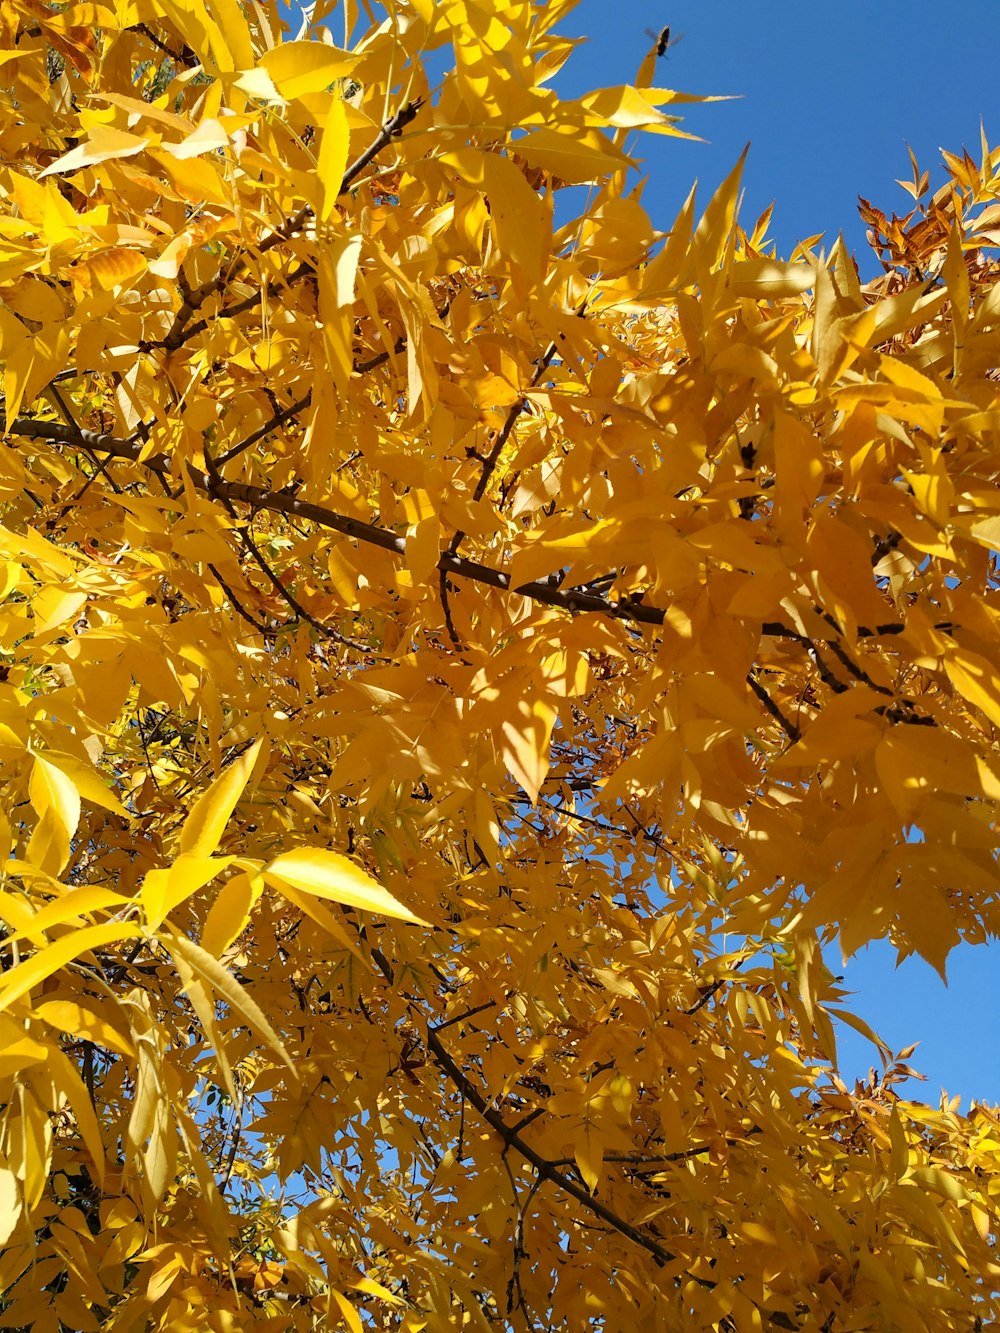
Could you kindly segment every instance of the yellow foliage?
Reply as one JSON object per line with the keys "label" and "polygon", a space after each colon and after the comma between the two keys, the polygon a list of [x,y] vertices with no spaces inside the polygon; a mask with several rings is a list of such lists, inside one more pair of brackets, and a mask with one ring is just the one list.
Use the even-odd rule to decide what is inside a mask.
{"label": "yellow foliage", "polygon": [[[691,99],[652,87],[662,33],[631,86],[560,99],[551,82],[575,45],[563,26],[574,0],[394,0],[386,21],[334,45],[320,4],[298,32],[273,0],[139,0],[114,6],[10,0],[0,19],[0,370],[5,424],[0,493],[0,1326],[36,1330],[447,1329],[971,1330],[1000,1321],[1000,1117],[902,1100],[912,1049],[894,1055],[843,1001],[823,953],[884,937],[944,972],[951,947],[1000,932],[996,887],[1000,782],[1000,491],[998,150],[945,159],[950,180],[934,197],[914,165],[914,211],[903,219],[861,206],[884,276],[864,284],[844,247],[781,258],[737,217],[740,163],[701,212],[692,192],[672,226],[645,213],[626,149],[635,131],[682,135],[670,108]],[[836,1022],[871,1039],[883,1072],[849,1089],[837,1074]]]}

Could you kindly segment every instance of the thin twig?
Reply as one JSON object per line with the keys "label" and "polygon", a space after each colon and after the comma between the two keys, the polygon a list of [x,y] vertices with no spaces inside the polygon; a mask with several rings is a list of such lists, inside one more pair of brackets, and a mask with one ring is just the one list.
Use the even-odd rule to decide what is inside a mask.
{"label": "thin twig", "polygon": [[[75,419],[53,379],[47,386],[47,391],[50,395],[69,426],[82,437],[82,431],[80,425]],[[120,488],[110,474],[105,463],[97,457],[85,443],[82,447],[99,473],[105,477],[114,493],[120,493]]]}
{"label": "thin twig", "polygon": [[237,1101],[234,1125],[231,1131],[231,1140],[226,1164],[219,1187],[220,1194],[225,1194],[231,1179],[237,1153],[242,1135],[244,1100],[242,1087],[237,1087]]}
{"label": "thin twig", "polygon": [[157,37],[146,23],[141,22],[133,26],[133,30],[142,34],[160,51],[170,59],[174,64],[183,68],[189,68],[199,63],[192,52],[185,47],[185,52],[178,53]]}
{"label": "thin twig", "polygon": [[312,396],[311,389],[301,399],[274,415],[260,427],[244,439],[223,453],[216,461],[216,466],[220,468],[305,410],[311,404]]}
{"label": "thin twig", "polygon": [[[539,1180],[545,1179],[573,1198],[588,1211],[599,1217],[622,1235],[650,1253],[661,1266],[672,1262],[676,1256],[644,1232],[616,1214],[602,1202],[557,1169],[522,1139],[517,1129],[508,1125],[500,1114],[458,1066],[431,1024],[427,1025],[427,1046],[439,1067],[463,1098],[468,1101],[504,1142],[506,1150],[512,1148],[535,1169]],[[380,949],[368,944],[371,959],[391,986],[395,980],[394,969]],[[359,933],[363,940],[365,935],[363,927]]]}
{"label": "thin twig", "polygon": [[827,645],[830,650],[850,674],[876,692],[889,697],[893,697],[893,691],[887,687],[877,683],[856,663],[850,657],[836,640],[830,640]]}
{"label": "thin twig", "polygon": [[456,629],[453,621],[449,599],[449,589],[448,578],[446,570],[442,568],[439,571],[439,594],[446,628],[453,646],[458,653],[464,653],[464,645]]}
{"label": "thin twig", "polygon": [[[486,457],[482,471],[474,493],[474,500],[478,502],[485,492],[518,416],[524,411],[527,400],[525,395],[521,395],[510,406],[504,422],[494,441],[490,452]],[[558,343],[553,341],[540,359],[530,382],[532,388],[537,384],[554,357],[558,348]],[[448,548],[449,555],[455,555],[466,535],[460,528],[453,536]],[[582,314],[586,301],[577,313]]]}
{"label": "thin twig", "polygon": [[263,622],[257,621],[249,611],[247,611],[215,565],[209,562],[207,567],[223,589],[233,606],[245,621],[256,631],[265,635],[273,635],[276,631]]}
{"label": "thin twig", "polygon": [[[169,332],[159,344],[169,351],[177,350],[186,339],[186,326],[191,318],[210,296],[222,293],[248,263],[249,255],[261,256],[300,231],[313,214],[311,206],[305,205],[250,250],[239,251],[222,271],[196,289],[190,290],[183,300]],[[415,118],[423,104],[422,99],[418,98],[408,102],[383,125],[370,146],[346,169],[338,191],[338,197],[348,190],[355,179],[383,148]]]}

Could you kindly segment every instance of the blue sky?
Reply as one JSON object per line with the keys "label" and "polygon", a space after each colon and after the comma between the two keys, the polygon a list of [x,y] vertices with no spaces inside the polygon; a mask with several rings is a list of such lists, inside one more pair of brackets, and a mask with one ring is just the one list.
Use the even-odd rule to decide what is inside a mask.
{"label": "blue sky", "polygon": [[708,192],[729,172],[747,141],[752,145],[744,174],[746,220],[755,219],[773,200],[776,204],[772,234],[782,255],[789,253],[797,241],[821,231],[832,239],[842,230],[852,250],[864,248],[864,230],[855,211],[859,192],[886,211],[905,212],[909,198],[894,182],[910,175],[907,142],[935,180],[940,147],[979,155],[981,119],[988,135],[1000,136],[1000,96],[987,64],[1000,20],[997,0],[965,0],[954,18],[929,0],[843,0],[831,6],[772,0],[764,6],[713,0],[582,0],[560,30],[591,39],[575,55],[559,84],[564,93],[630,80],[651,43],[644,29],[660,30],[666,23],[683,38],[660,63],[659,85],[692,93],[740,95],[740,100],[684,108],[684,128],[711,141],[705,144],[647,137],[641,150],[650,165],[645,204],[661,227],[669,225],[695,177]]}
{"label": "blue sky", "polygon": [[[639,147],[650,177],[643,200],[657,228],[667,229],[696,177],[703,205],[749,141],[742,218],[752,222],[772,201],[776,204],[771,233],[780,255],[788,255],[798,241],[823,231],[830,243],[840,231],[861,259],[865,232],[856,212],[859,193],[887,212],[906,213],[909,197],[894,181],[910,176],[907,143],[934,184],[943,181],[938,148],[980,156],[980,123],[989,135],[1000,136],[1000,94],[984,63],[995,39],[1000,12],[997,0],[965,0],[959,21],[928,0],[847,0],[829,7],[779,0],[756,6],[724,0],[582,0],[561,30],[591,39],[575,55],[558,85],[565,96],[609,83],[629,82],[651,42],[644,29],[658,31],[667,24],[683,38],[660,63],[658,85],[693,93],[741,95],[740,100],[685,107],[684,128],[711,141],[703,144],[646,136]],[[838,955],[829,961],[855,993],[848,1005],[870,1023],[894,1050],[922,1041],[910,1063],[927,1075],[927,1083],[907,1085],[904,1094],[936,1104],[942,1089],[968,1100],[1000,1101],[1000,1027],[995,1016],[1000,946],[956,949],[948,963],[948,988],[924,961],[911,957],[897,971],[895,950],[884,942],[869,947],[842,969]],[[842,1029],[841,1066],[847,1076],[863,1075],[878,1056],[862,1038]],[[873,265],[862,260],[862,273],[874,275]]]}

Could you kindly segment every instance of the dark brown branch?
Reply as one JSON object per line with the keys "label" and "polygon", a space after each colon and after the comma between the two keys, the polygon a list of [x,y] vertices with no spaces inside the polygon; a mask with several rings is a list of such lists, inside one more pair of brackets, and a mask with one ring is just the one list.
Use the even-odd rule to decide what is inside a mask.
{"label": "dark brown branch", "polygon": [[449,599],[449,587],[447,571],[443,568],[439,568],[439,594],[446,627],[451,642],[456,651],[460,654],[464,653],[464,645],[454,625]]}
{"label": "dark brown branch", "polygon": [[[504,422],[486,459],[474,493],[474,500],[479,501],[485,492],[518,416],[524,411],[527,400],[523,394],[511,404]],[[556,354],[558,344],[553,341],[540,360],[531,379],[531,386],[535,387]],[[447,551],[451,555],[455,555],[466,535],[464,531],[458,530],[452,538]],[[577,312],[582,314],[585,304]]]}
{"label": "dark brown branch", "polygon": [[[637,1172],[646,1168],[653,1169],[663,1165],[687,1161],[692,1158],[710,1153],[712,1149],[712,1144],[706,1143],[685,1149],[663,1154],[626,1153],[620,1154],[604,1154],[603,1161],[607,1164],[618,1165]],[[724,1141],[728,1147],[736,1147],[743,1143],[742,1139],[726,1137]],[[571,1164],[574,1159],[566,1159],[555,1160],[552,1165]],[[747,1131],[747,1137],[763,1132],[759,1126]]]}
{"label": "dark brown branch", "polygon": [[140,22],[131,30],[141,33],[157,49],[166,56],[176,65],[182,68],[193,68],[199,63],[192,50],[186,47],[180,52],[175,51],[158,37],[146,23]]}
{"label": "dark brown branch", "polygon": [[433,1032],[438,1033],[455,1024],[464,1022],[476,1015],[496,1007],[496,1001],[490,1000],[485,1002],[434,1025]]}
{"label": "dark brown branch", "polygon": [[860,681],[876,692],[889,697],[893,697],[893,691],[887,687],[877,683],[844,651],[836,640],[830,640],[827,644],[829,649],[848,672],[856,679]]}
{"label": "dark brown branch", "polygon": [[230,1182],[234,1167],[236,1155],[241,1141],[243,1124],[244,1101],[243,1090],[240,1086],[237,1090],[238,1101],[235,1111],[234,1123],[231,1129],[231,1139],[225,1167],[219,1187],[221,1194],[225,1194]]}
{"label": "dark brown branch", "polygon": [[[70,428],[80,436],[82,432],[79,424],[75,419],[58,388],[54,379],[47,385],[47,391],[55,403],[59,411]],[[97,458],[89,448],[84,445],[84,449],[98,473],[105,477],[113,492],[120,493],[120,489],[107,469],[106,465],[101,459]],[[91,477],[88,481],[88,486],[93,481]]]}
{"label": "dark brown branch", "polygon": [[372,144],[353,163],[348,166],[342,179],[339,193],[343,194],[360,174],[393,138],[399,136],[405,128],[415,119],[423,104],[423,99],[419,97],[407,103],[384,124]]}
{"label": "dark brown branch", "polygon": [[815,644],[809,639],[806,643],[807,651],[818,671],[821,679],[833,693],[837,694],[845,692],[850,688],[834,674],[825,662]]}
{"label": "dark brown branch", "polygon": [[675,1256],[650,1236],[615,1213],[600,1200],[575,1183],[527,1144],[493,1107],[453,1060],[437,1033],[429,1027],[427,1039],[428,1047],[443,1073],[473,1106],[484,1120],[504,1142],[506,1148],[512,1149],[533,1167],[539,1176],[567,1194],[584,1208],[611,1226],[614,1230],[651,1254],[658,1264],[665,1265],[674,1261]]}
{"label": "dark brown branch", "polygon": [[[757,681],[752,670],[747,677],[747,681],[752,691],[763,705],[765,709],[777,722],[788,738],[793,742],[800,740],[801,732],[799,727],[788,719],[768,693]],[[773,632],[766,629],[765,632]]]}
{"label": "dark brown branch", "polygon": [[[187,326],[178,335],[174,344],[170,345],[170,350],[175,350],[206,330],[211,322],[221,319],[233,319],[260,305],[263,299],[278,296],[303,277],[315,272],[314,265],[304,260],[299,266],[286,276],[271,280],[264,288],[241,301],[221,307],[211,318],[203,318]],[[157,340],[141,340],[138,345],[140,351],[144,352],[163,347],[168,347],[167,338]],[[178,277],[185,303],[196,295],[190,287],[184,288]]]}
{"label": "dark brown branch", "polygon": [[364,362],[354,362],[353,369],[354,374],[364,374],[384,364],[390,360],[392,355],[398,355],[405,349],[407,344],[405,336],[400,335],[395,342],[392,354],[387,351],[375,354]]}
{"label": "dark brown branch", "polygon": [[[675,1256],[651,1237],[618,1216],[601,1202],[556,1169],[521,1138],[517,1128],[508,1125],[451,1057],[434,1026],[427,1024],[427,1047],[442,1071],[460,1094],[464,1105],[468,1101],[504,1142],[506,1150],[512,1148],[535,1169],[538,1180],[545,1179],[572,1197],[586,1209],[606,1222],[614,1229],[650,1253],[659,1264],[664,1265],[673,1261]],[[393,967],[379,948],[369,946],[372,960],[389,983],[394,984],[395,976]],[[363,927],[358,933],[364,940],[365,934]]]}
{"label": "dark brown branch", "polygon": [[208,562],[208,568],[228,597],[234,608],[247,623],[257,632],[266,635],[276,632],[264,622],[258,622],[253,616],[242,604],[214,564]]}
{"label": "dark brown branch", "polygon": [[[565,589],[549,579],[512,586],[508,572],[445,551],[436,566],[450,575],[516,595],[575,614],[600,614],[635,624],[659,626],[665,621],[666,609],[625,598],[618,600],[573,588]],[[265,510],[305,520],[402,557],[405,553],[406,539],[387,529],[350,517],[287,492],[278,492],[244,483],[213,478],[191,466],[187,469],[192,484],[203,492],[250,506],[255,511]],[[8,434],[79,447],[83,445],[121,460],[138,463],[143,443],[84,430],[76,431],[55,422],[20,417],[12,423]],[[893,622],[872,627],[858,626],[857,635],[864,638],[894,636],[905,632],[905,623]],[[799,733],[755,681],[750,686],[790,737]],[[803,635],[783,623],[767,621],[760,626],[762,635],[801,641]],[[141,466],[155,473],[171,475],[171,460],[164,453],[141,460]],[[950,633],[952,622],[940,622],[934,628]]]}
{"label": "dark brown branch", "polygon": [[312,616],[285,587],[256,544],[247,526],[241,526],[236,529],[238,538],[258,566],[268,579],[274,589],[287,604],[296,616],[309,624],[324,637],[339,638],[337,633]]}
{"label": "dark brown branch", "polygon": [[222,454],[216,461],[216,466],[220,468],[271,433],[297,416],[310,405],[312,397],[311,390],[299,400],[283,410],[278,412],[254,432]]}

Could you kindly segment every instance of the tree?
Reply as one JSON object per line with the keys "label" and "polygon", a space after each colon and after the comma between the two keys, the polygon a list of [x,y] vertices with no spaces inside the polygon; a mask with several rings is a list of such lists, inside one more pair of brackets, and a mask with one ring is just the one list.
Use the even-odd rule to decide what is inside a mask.
{"label": "tree", "polygon": [[[397,0],[359,36],[351,3],[338,47],[319,4],[296,37],[269,0],[134,0],[115,6],[10,0],[3,10],[0,331],[4,402],[0,723],[3,967],[0,977],[0,1327],[48,1330],[439,1329],[970,1330],[1000,1317],[998,1111],[904,1100],[909,1065],[850,1014],[826,958],[882,936],[943,970],[952,946],[996,934],[1000,697],[997,198],[1000,152],[947,157],[948,183],[934,195],[914,163],[913,212],[900,219],[863,204],[883,277],[864,284],[843,244],[782,259],[737,220],[738,168],[699,215],[692,195],[666,234],[642,210],[631,132],[680,133],[651,50],[634,84],[563,100],[548,85],[574,48],[558,28],[573,0]],[[850,1090],[837,1074],[835,1019],[870,1036],[883,1069]]]}

